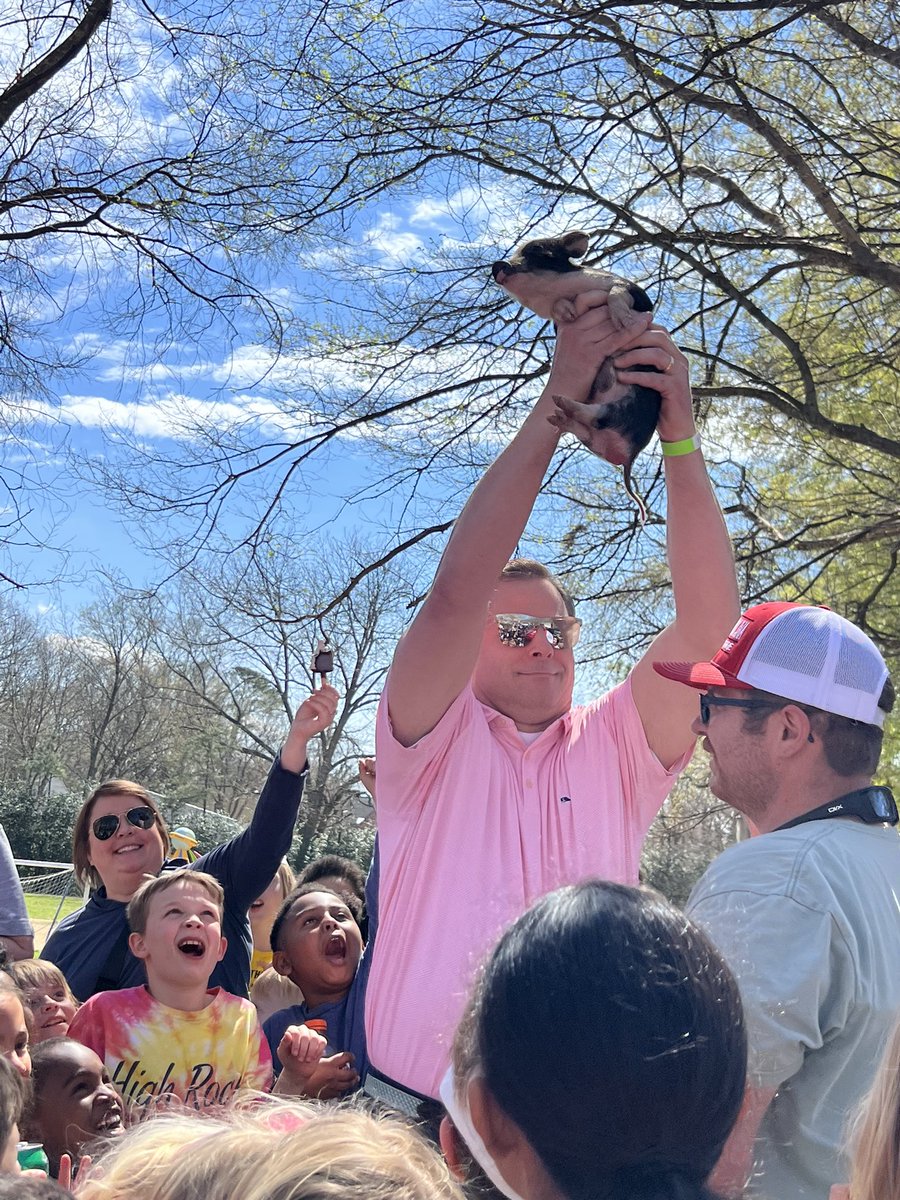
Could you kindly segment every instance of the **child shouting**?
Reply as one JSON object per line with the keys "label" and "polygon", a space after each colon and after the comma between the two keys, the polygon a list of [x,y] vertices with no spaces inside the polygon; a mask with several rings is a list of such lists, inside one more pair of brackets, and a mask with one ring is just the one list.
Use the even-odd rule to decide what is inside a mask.
{"label": "child shouting", "polygon": [[141,885],[127,906],[131,953],[144,961],[148,985],[93,995],[75,1014],[68,1035],[94,1050],[108,1068],[112,1081],[128,1106],[161,1107],[179,1103],[202,1112],[228,1103],[242,1086],[267,1090],[271,1084],[271,1057],[251,1002],[207,985],[212,971],[227,950],[221,931],[223,889],[211,875],[185,868],[151,878]]}
{"label": "child shouting", "polygon": [[[284,1068],[276,1090],[328,1099],[336,1097],[357,1086],[366,1069],[364,997],[369,955],[363,955],[362,935],[351,910],[340,896],[312,882],[296,888],[286,899],[272,927],[273,966],[278,973],[290,979],[303,993],[304,1001],[272,1015],[263,1026],[278,1073]],[[307,1021],[325,1021],[324,1036],[309,1028]]]}

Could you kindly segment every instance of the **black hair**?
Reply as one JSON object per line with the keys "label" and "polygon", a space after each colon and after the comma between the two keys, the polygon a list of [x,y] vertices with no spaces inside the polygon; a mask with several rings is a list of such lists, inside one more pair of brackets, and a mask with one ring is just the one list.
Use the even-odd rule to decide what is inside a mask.
{"label": "black hair", "polygon": [[[365,898],[366,876],[359,864],[354,861],[335,854],[327,854],[313,860],[304,867],[297,876],[297,885],[313,882],[328,877],[336,877],[347,882],[347,891],[341,893],[345,897],[363,936],[364,943],[368,938],[368,916],[366,911]],[[358,901],[358,907],[354,907],[352,900],[354,896]]]}
{"label": "black hair", "polygon": [[338,877],[347,881],[360,902],[365,902],[365,874],[360,866],[354,861],[335,854],[328,854],[313,860],[302,869],[297,876],[297,885],[313,882],[325,877]]}
{"label": "black hair", "polygon": [[270,945],[273,952],[280,949],[279,940],[281,930],[295,903],[302,896],[313,893],[322,892],[332,895],[348,908],[355,920],[359,925],[360,909],[359,902],[354,895],[343,895],[329,888],[324,888],[316,882],[298,884],[283,901],[273,922],[270,934]]}
{"label": "black hair", "polygon": [[58,1052],[64,1051],[73,1045],[82,1046],[77,1041],[66,1036],[57,1036],[46,1039],[30,1048],[32,1063],[32,1076],[35,1092],[39,1092],[45,1080],[46,1073],[57,1057]]}
{"label": "black hair", "polygon": [[72,1200],[71,1192],[63,1188],[54,1179],[23,1176],[19,1174],[0,1173],[0,1200],[67,1200]]}
{"label": "black hair", "polygon": [[58,1062],[58,1052],[63,1052],[71,1046],[81,1044],[65,1036],[46,1039],[32,1047],[30,1051],[32,1064],[30,1101],[28,1107],[28,1115],[31,1121],[36,1123],[36,1113],[49,1075]]}
{"label": "black hair", "polygon": [[24,1112],[30,1103],[31,1085],[5,1058],[0,1058],[0,1148],[6,1145],[14,1125],[21,1125]]}
{"label": "black hair", "polygon": [[454,1066],[460,1083],[478,1065],[489,1093],[521,1130],[554,1182],[569,1200],[702,1200],[711,1196],[705,1184],[738,1115],[745,1087],[746,1043],[738,986],[725,963],[703,932],[657,892],[589,879],[542,898],[502,935],[480,977],[454,1044]]}

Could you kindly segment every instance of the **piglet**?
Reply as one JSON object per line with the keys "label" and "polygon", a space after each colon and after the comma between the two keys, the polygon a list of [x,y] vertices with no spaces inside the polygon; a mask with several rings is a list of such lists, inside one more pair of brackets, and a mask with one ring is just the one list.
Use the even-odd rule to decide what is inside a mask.
{"label": "piglet", "polygon": [[[583,267],[570,260],[583,257],[589,246],[588,234],[573,230],[561,236],[537,239],[524,243],[509,259],[495,262],[492,267],[493,280],[537,315],[561,323],[576,319],[575,298],[584,291],[606,292],[611,321],[620,330],[637,323],[637,315],[651,311],[652,305],[643,289],[619,276],[591,267]],[[618,384],[612,359],[606,359],[599,368],[586,405],[556,396],[557,412],[550,420],[557,428],[574,434],[597,455],[614,464],[623,466],[625,489],[644,517],[644,505],[631,488],[631,468],[638,453],[647,445],[656,427],[660,410],[660,394],[652,388]],[[638,367],[633,369],[655,371],[653,367]]]}

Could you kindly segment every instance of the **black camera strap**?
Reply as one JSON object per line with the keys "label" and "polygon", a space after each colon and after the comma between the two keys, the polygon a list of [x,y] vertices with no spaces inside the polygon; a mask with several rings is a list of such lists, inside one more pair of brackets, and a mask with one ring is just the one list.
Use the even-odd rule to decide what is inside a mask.
{"label": "black camera strap", "polygon": [[900,816],[892,793],[889,788],[878,786],[869,786],[838,797],[830,802],[815,808],[783,824],[773,831],[785,830],[807,822],[840,817],[853,816],[868,824],[885,824],[896,826],[900,820]]}

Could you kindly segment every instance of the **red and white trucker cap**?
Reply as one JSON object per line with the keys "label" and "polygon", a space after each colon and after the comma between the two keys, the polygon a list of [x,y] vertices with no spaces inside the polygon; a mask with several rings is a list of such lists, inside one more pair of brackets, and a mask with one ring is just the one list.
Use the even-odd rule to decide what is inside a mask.
{"label": "red and white trucker cap", "polygon": [[851,622],[827,608],[787,602],[769,602],[746,609],[711,662],[653,662],[653,667],[660,675],[696,688],[721,687],[759,690],[881,728],[886,713],[877,705],[889,671],[876,645]]}

